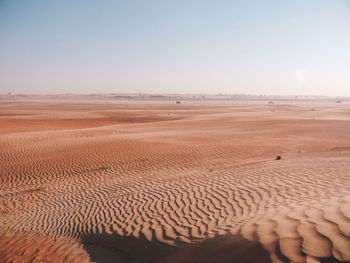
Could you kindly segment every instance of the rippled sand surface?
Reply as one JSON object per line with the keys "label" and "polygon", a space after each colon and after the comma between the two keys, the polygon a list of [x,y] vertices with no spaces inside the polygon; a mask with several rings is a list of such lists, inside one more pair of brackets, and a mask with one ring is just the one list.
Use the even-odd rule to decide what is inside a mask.
{"label": "rippled sand surface", "polygon": [[[72,102],[0,102],[0,262],[86,262],[308,262],[350,262],[350,104],[336,105],[327,103],[256,105],[238,105],[212,106],[185,104],[131,104]],[[279,154],[282,160],[274,160]]]}

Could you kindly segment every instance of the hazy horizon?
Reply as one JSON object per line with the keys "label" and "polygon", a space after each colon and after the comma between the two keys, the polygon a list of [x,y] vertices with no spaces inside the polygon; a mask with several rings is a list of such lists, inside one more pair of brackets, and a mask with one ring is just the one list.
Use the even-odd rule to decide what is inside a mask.
{"label": "hazy horizon", "polygon": [[10,91],[15,94],[109,93],[225,94],[280,95],[350,96],[350,1],[343,0],[277,1],[191,1],[166,2],[162,1],[73,1],[16,1],[0,0],[0,94],[6,94]]}
{"label": "hazy horizon", "polygon": [[349,99],[350,96],[334,95],[327,95],[305,94],[286,94],[282,95],[274,94],[264,94],[242,93],[189,93],[184,92],[174,93],[164,92],[160,93],[152,92],[103,92],[100,93],[96,92],[72,92],[50,93],[43,93],[45,92],[35,93],[31,92],[15,93],[11,91],[0,93],[0,95],[4,95],[13,96],[16,98],[16,96],[28,96],[29,98],[32,96],[66,96],[64,95],[71,96],[87,96],[94,95],[98,96],[111,95],[117,95],[124,96],[122,95],[139,96],[151,96],[156,95],[167,96],[171,97],[172,96],[209,96],[206,98],[223,96],[232,97],[249,97],[274,98],[297,98],[301,99],[308,98],[312,99],[323,98],[342,98]]}

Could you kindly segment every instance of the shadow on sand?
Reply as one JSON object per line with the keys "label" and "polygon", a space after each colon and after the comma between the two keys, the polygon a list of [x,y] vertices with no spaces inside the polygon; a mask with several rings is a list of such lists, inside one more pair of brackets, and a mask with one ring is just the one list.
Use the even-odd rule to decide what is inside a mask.
{"label": "shadow on sand", "polygon": [[262,263],[271,263],[270,255],[263,247],[260,243],[247,240],[238,235],[229,235],[221,236],[205,240],[201,242],[193,244],[180,244],[175,247],[156,242],[149,242],[143,237],[138,238],[132,237],[120,237],[116,235],[100,235],[92,234],[83,238],[84,247],[90,256],[91,260],[97,263],[123,262],[142,263],[150,262],[165,263],[179,262],[198,263],[203,262],[210,263],[219,262],[223,263],[228,262],[253,263],[257,262]]}

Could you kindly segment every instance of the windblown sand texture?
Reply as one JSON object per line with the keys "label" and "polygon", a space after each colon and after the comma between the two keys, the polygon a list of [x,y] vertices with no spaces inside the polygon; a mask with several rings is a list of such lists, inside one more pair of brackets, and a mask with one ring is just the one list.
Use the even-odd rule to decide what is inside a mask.
{"label": "windblown sand texture", "polygon": [[[138,104],[71,102],[3,102],[0,108],[0,262],[79,262],[308,262],[350,262],[350,105],[316,101],[300,104],[249,105],[245,106],[232,105],[218,106],[183,104]],[[282,160],[275,160],[276,155],[282,155]]]}

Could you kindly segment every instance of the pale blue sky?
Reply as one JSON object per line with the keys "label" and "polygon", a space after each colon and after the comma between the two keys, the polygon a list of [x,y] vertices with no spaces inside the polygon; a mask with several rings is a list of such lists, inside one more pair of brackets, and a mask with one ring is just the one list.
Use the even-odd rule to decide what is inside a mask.
{"label": "pale blue sky", "polygon": [[136,92],[159,93],[230,93],[292,95],[297,94],[350,96],[350,1],[331,0],[209,1],[150,1],[102,1],[74,0],[70,1],[30,0],[0,0],[0,93],[59,93]]}

